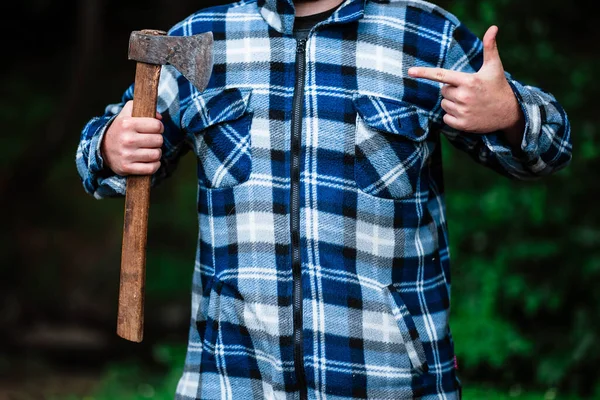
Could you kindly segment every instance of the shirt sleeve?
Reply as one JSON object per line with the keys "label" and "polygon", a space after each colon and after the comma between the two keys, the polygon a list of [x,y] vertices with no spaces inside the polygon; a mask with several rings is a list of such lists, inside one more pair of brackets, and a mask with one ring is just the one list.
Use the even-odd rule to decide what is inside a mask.
{"label": "shirt sleeve", "polygon": [[[84,187],[88,193],[99,199],[109,197],[124,196],[126,187],[126,178],[118,175],[105,166],[100,149],[103,137],[109,125],[122,109],[126,102],[133,99],[133,85],[127,89],[119,103],[110,105],[105,110],[104,115],[91,119],[83,128],[76,155],[76,165]],[[187,83],[178,71],[169,66],[163,66],[161,73],[158,94],[157,111],[161,114],[164,127],[161,167],[152,177],[152,184],[155,185],[171,174],[174,170],[180,157],[189,151],[190,143],[186,138],[185,134],[180,128],[180,86]]]}
{"label": "shirt sleeve", "polygon": [[[525,129],[520,149],[513,149],[500,131],[482,135],[459,131],[443,124],[442,131],[454,146],[466,152],[478,162],[504,175],[514,178],[526,180],[548,175],[565,167],[570,163],[572,147],[569,121],[565,111],[552,94],[546,92],[539,88],[523,84],[513,78],[509,73],[505,74],[525,117]],[[476,73],[483,64],[483,44],[480,39],[460,23],[452,32],[450,43],[442,68],[469,73]]]}

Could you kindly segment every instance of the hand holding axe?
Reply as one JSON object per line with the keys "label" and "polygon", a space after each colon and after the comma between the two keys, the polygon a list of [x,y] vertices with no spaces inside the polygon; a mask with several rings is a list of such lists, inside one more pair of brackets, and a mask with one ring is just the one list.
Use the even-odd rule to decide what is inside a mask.
{"label": "hand holding axe", "polygon": [[[204,90],[208,84],[213,66],[213,57],[212,53],[213,37],[211,32],[192,36],[166,36],[166,32],[153,30],[132,31],[129,46],[129,59],[137,61],[132,116],[154,118],[156,114],[159,81],[162,65],[170,64],[174,67],[200,91]],[[134,342],[141,342],[143,337],[145,270],[149,203],[151,176],[129,176],[127,179],[121,264],[120,286],[118,312],[117,333],[121,337]]]}

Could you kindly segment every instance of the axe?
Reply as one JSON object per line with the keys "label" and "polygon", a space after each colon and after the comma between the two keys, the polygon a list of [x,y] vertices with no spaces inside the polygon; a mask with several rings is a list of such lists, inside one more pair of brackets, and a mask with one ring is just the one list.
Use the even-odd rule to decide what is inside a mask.
{"label": "axe", "polygon": [[[132,31],[129,44],[129,60],[137,60],[132,117],[156,117],[159,78],[162,65],[170,64],[174,67],[200,91],[204,90],[208,84],[213,66],[213,57],[212,53],[213,37],[212,32],[191,36],[176,37],[166,36],[166,32],[153,30]],[[121,338],[140,343],[143,338],[145,272],[148,218],[151,176],[129,176],[127,180],[124,219],[118,312],[117,333]]]}

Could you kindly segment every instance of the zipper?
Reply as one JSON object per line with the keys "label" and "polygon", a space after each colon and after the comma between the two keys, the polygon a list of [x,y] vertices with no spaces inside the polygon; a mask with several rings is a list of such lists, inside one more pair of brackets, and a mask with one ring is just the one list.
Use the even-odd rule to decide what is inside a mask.
{"label": "zipper", "polygon": [[291,210],[290,221],[292,252],[293,294],[293,337],[295,373],[301,400],[307,400],[307,389],[303,359],[303,300],[300,243],[300,159],[301,150],[304,103],[306,51],[306,39],[298,40],[296,55],[296,79],[293,103],[291,142],[291,180],[290,203]]}

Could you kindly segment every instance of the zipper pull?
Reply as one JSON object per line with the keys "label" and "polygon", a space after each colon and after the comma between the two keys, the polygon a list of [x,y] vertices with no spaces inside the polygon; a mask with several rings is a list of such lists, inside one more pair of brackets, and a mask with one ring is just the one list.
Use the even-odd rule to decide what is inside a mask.
{"label": "zipper pull", "polygon": [[306,39],[302,39],[298,41],[297,48],[297,53],[301,53],[305,51],[307,41]]}

